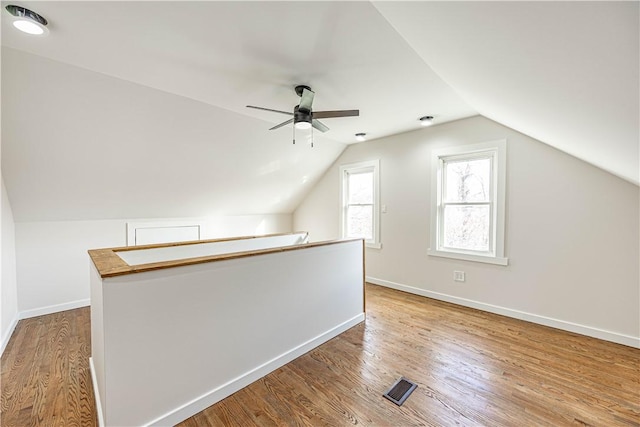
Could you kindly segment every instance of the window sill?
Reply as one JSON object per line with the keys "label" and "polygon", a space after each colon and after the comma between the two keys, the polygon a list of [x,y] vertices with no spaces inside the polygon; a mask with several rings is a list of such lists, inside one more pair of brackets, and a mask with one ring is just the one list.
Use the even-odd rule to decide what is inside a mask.
{"label": "window sill", "polygon": [[382,248],[382,244],[380,243],[365,243],[366,248],[380,249]]}
{"label": "window sill", "polygon": [[453,259],[476,262],[499,265],[506,266],[508,265],[508,258],[486,256],[453,252],[448,252],[429,249],[427,253],[430,256],[440,257]]}

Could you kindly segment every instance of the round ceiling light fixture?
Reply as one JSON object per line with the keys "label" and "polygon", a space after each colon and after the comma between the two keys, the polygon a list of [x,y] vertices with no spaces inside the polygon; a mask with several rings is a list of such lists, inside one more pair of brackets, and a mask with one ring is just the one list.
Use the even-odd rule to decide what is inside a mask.
{"label": "round ceiling light fixture", "polygon": [[295,128],[299,130],[306,130],[311,128],[312,126],[312,124],[310,122],[306,121],[300,121],[295,123]]}
{"label": "round ceiling light fixture", "polygon": [[360,142],[362,142],[366,140],[366,133],[356,133],[355,136],[356,140]]}
{"label": "round ceiling light fixture", "polygon": [[434,117],[432,116],[424,116],[419,118],[420,124],[423,126],[429,126],[433,124],[433,121]]}
{"label": "round ceiling light fixture", "polygon": [[5,9],[12,15],[13,19],[12,25],[19,30],[28,34],[35,35],[44,35],[48,33],[47,25],[48,21],[40,15],[30,10],[20,6],[14,5],[8,5]]}

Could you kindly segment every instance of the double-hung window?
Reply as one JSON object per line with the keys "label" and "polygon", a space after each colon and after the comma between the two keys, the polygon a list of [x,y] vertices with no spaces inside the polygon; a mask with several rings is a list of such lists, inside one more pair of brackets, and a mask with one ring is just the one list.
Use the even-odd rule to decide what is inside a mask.
{"label": "double-hung window", "polygon": [[363,238],[368,247],[380,248],[379,227],[379,160],[374,160],[340,166],[341,180],[341,195],[342,199],[341,214],[341,234],[343,238]]}
{"label": "double-hung window", "polygon": [[432,172],[431,245],[429,255],[506,265],[508,261],[504,256],[504,234],[506,141],[495,142],[437,150],[432,154]]}

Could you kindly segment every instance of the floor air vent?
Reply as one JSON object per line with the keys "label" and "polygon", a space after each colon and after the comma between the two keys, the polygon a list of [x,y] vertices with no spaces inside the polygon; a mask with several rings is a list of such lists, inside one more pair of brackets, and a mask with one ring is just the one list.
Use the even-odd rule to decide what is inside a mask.
{"label": "floor air vent", "polygon": [[396,381],[396,382],[383,396],[394,403],[399,406],[402,405],[412,392],[417,388],[416,384],[402,377]]}

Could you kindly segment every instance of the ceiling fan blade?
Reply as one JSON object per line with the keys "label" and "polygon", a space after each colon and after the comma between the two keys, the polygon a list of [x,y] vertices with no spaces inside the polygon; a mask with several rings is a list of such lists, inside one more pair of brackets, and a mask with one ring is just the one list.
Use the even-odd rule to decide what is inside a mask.
{"label": "ceiling fan blade", "polygon": [[245,107],[261,110],[275,112],[293,116],[292,115],[294,114],[292,112],[288,112],[279,110],[272,109],[254,106],[248,105]]}
{"label": "ceiling fan blade", "polygon": [[295,119],[290,119],[277,125],[269,129],[270,130],[274,130],[284,126],[293,122],[294,120]]}
{"label": "ceiling fan blade", "polygon": [[327,118],[348,117],[359,116],[359,110],[338,110],[334,111],[313,111],[313,118]]}
{"label": "ceiling fan blade", "polygon": [[299,110],[310,111],[311,111],[313,101],[315,94],[314,92],[308,89],[304,88],[303,92],[301,96],[301,100],[299,106]]}
{"label": "ceiling fan blade", "polygon": [[316,129],[322,132],[326,132],[330,129],[328,127],[318,120],[314,119],[312,121],[312,126]]}

